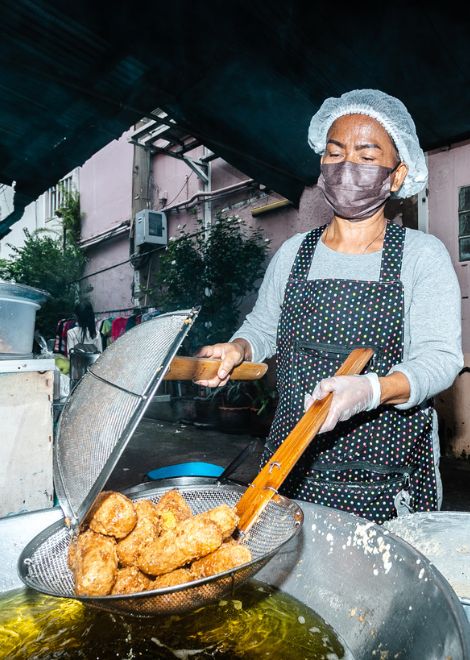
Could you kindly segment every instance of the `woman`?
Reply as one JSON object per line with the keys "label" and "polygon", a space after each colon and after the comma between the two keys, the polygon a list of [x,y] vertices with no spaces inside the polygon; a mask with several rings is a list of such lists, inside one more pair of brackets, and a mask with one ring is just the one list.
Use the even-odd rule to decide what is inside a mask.
{"label": "woman", "polygon": [[89,301],[83,301],[78,304],[75,309],[75,313],[78,325],[67,331],[67,351],[69,356],[71,348],[79,344],[83,344],[94,345],[99,353],[103,351],[101,335],[96,328],[95,317],[93,307]]}
{"label": "woman", "polygon": [[[436,415],[430,399],[451,385],[462,366],[460,311],[460,293],[456,275],[445,247],[436,237],[387,222],[383,207],[391,194],[405,199],[420,191],[426,185],[427,169],[412,118],[399,100],[377,90],[354,90],[339,97],[327,99],[313,117],[309,129],[309,144],[321,157],[321,173],[318,184],[335,215],[328,225],[288,239],[272,259],[263,281],[255,308],[230,342],[203,347],[198,355],[223,358],[217,377],[202,384],[213,386],[224,384],[234,366],[245,360],[262,360],[277,352],[280,401],[263,457],[266,462],[313,401],[333,393],[329,414],[320,432],[284,484],[283,491],[289,496],[349,511],[380,523],[402,513],[438,509],[442,497],[438,470],[439,450]],[[375,354],[361,376],[333,377],[349,350],[357,346],[374,346]]]}

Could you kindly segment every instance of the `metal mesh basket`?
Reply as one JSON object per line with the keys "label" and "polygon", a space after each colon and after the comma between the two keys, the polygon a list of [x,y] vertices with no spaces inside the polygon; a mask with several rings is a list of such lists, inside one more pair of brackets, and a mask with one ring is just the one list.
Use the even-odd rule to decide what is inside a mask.
{"label": "metal mesh basket", "polygon": [[83,377],[67,402],[62,413],[54,450],[54,476],[55,486],[61,507],[73,527],[78,526],[105,484],[158,387],[172,359],[176,353],[197,314],[196,310],[184,310],[161,315],[130,330],[108,347]]}
{"label": "metal mesh basket", "polygon": [[[19,573],[26,585],[44,593],[60,597],[75,598],[97,608],[144,616],[185,612],[216,600],[232,590],[260,570],[279,549],[297,534],[301,527],[303,516],[301,509],[296,503],[279,496],[275,502],[271,501],[256,522],[245,541],[252,554],[252,561],[240,567],[217,575],[174,587],[123,596],[89,597],[75,596],[73,576],[67,565],[68,548],[71,534],[62,520],[44,530],[26,546],[19,560]],[[185,485],[178,490],[188,502],[194,514],[200,513],[223,503],[234,506],[245,489],[237,484]],[[157,502],[169,487],[158,487],[135,492],[130,496],[133,500],[148,499]]]}

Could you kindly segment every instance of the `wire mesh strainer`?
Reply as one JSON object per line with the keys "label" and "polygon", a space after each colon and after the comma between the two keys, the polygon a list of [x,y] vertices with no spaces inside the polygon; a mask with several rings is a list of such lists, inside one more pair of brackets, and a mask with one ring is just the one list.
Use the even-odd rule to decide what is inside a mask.
{"label": "wire mesh strainer", "polygon": [[[280,496],[270,503],[251,530],[245,541],[250,549],[253,557],[249,563],[216,576],[198,580],[185,585],[123,596],[83,597],[75,595],[73,576],[67,565],[68,549],[73,532],[77,530],[98,495],[101,491],[156,391],[178,349],[197,315],[197,309],[161,315],[130,330],[105,350],[81,380],[64,407],[54,448],[54,481],[60,504],[66,519],[44,530],[26,546],[19,560],[19,573],[26,585],[47,594],[78,599],[96,607],[144,615],[176,613],[195,608],[216,599],[254,574],[300,529],[303,517],[299,506]],[[242,486],[219,484],[185,487],[179,490],[189,502],[194,514],[213,508],[223,503],[234,506],[245,490]],[[148,498],[157,501],[166,489],[158,488],[132,494],[132,499]]]}
{"label": "wire mesh strainer", "polygon": [[[303,516],[300,506],[286,498],[279,497],[271,501],[255,523],[245,541],[252,554],[252,560],[247,564],[218,575],[173,587],[124,596],[84,597],[75,595],[73,577],[67,565],[67,556],[71,535],[63,520],[45,529],[26,546],[19,560],[20,576],[27,586],[50,595],[77,599],[97,608],[143,616],[163,614],[180,613],[196,608],[218,599],[258,572],[280,548],[297,534],[301,527]],[[224,503],[233,507],[246,489],[236,484],[209,484],[184,486],[178,489],[189,503],[194,515]],[[133,493],[130,497],[135,500],[146,498],[156,502],[169,487],[157,487]]]}
{"label": "wire mesh strainer", "polygon": [[168,314],[164,314],[131,329],[108,347],[83,377],[66,403],[61,416],[54,451],[54,482],[60,505],[73,528],[78,526],[104,486],[157,389],[168,367],[197,315],[197,310],[183,310]]}

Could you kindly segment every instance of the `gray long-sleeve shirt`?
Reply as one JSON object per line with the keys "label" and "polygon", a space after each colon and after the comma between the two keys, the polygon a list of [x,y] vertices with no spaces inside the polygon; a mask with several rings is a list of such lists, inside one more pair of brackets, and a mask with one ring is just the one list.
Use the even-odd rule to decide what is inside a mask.
{"label": "gray long-sleeve shirt", "polygon": [[[418,404],[446,389],[451,385],[463,365],[463,357],[461,343],[461,296],[458,281],[447,250],[441,241],[432,235],[406,228],[401,277],[404,288],[404,361],[394,366],[391,371],[402,371],[410,381],[410,399],[396,408],[406,409]],[[287,280],[298,250],[306,233],[295,235],[284,243],[273,257],[267,269],[253,310],[232,338],[241,337],[249,341],[252,347],[254,361],[261,361],[274,355],[276,351],[276,336]],[[361,255],[340,253],[330,249],[320,239],[313,258],[308,279],[320,279],[329,278],[377,281],[379,279],[382,251]]]}

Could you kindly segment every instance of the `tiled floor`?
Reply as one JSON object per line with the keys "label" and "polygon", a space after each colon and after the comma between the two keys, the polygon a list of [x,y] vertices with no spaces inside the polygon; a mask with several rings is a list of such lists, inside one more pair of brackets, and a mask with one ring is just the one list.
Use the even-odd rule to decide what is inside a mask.
{"label": "tiled floor", "polygon": [[[264,442],[247,435],[236,435],[199,427],[144,418],[140,424],[109,480],[107,488],[120,490],[147,481],[146,473],[156,468],[191,461],[202,461],[226,467],[244,448],[253,443],[251,453],[233,475],[233,479],[247,483],[258,473],[259,459]],[[441,471],[444,492],[443,509],[450,511],[470,511],[470,461],[443,457],[441,461]]]}

